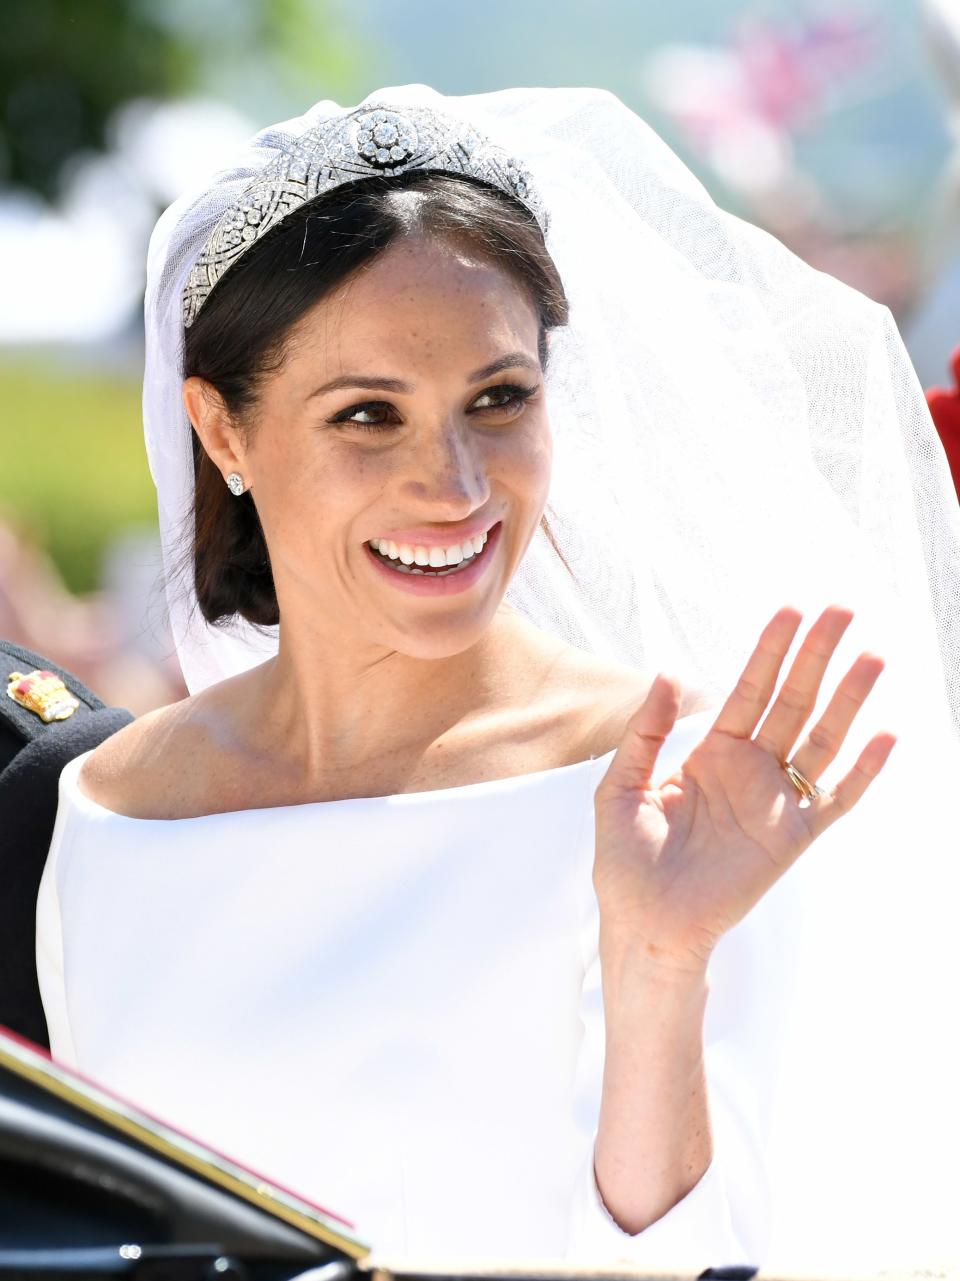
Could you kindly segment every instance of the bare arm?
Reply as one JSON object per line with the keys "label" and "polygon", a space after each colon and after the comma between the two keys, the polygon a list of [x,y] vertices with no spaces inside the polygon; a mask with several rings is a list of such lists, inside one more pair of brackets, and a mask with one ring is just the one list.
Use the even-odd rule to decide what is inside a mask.
{"label": "bare arm", "polygon": [[595,1150],[595,1177],[603,1202],[619,1227],[635,1235],[666,1213],[696,1185],[713,1159],[703,1055],[703,1022],[707,993],[706,974],[671,973],[653,968],[629,941],[606,937],[601,924],[601,964],[606,1037],[600,1117]]}

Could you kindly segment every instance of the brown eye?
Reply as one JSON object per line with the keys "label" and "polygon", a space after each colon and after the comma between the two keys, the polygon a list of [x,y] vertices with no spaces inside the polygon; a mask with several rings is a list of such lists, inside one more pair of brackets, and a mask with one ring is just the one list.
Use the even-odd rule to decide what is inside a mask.
{"label": "brown eye", "polygon": [[349,407],[328,421],[333,424],[343,424],[358,427],[362,429],[375,431],[391,427],[391,423],[382,420],[365,422],[357,420],[356,415],[384,411],[393,408],[386,402],[366,402],[362,404]]}
{"label": "brown eye", "polygon": [[506,398],[494,404],[486,406],[482,405],[478,406],[481,410],[491,410],[495,413],[512,410],[520,406],[536,392],[536,387],[525,387],[517,385],[499,385],[482,393],[478,400],[493,396],[504,395]]}

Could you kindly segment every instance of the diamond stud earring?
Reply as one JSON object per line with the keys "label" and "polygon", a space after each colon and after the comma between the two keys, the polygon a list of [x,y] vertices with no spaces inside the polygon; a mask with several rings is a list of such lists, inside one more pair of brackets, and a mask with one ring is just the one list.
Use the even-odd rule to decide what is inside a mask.
{"label": "diamond stud earring", "polygon": [[231,492],[235,496],[239,496],[245,491],[245,485],[242,476],[234,471],[227,478],[226,482]]}

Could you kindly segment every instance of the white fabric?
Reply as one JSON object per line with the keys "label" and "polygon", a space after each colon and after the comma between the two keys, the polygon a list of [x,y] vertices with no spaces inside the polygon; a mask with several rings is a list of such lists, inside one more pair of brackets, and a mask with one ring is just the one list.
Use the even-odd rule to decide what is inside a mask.
{"label": "white fabric", "polygon": [[[723,941],[713,960],[705,1039],[717,1144],[714,1163],[688,1196],[643,1233],[628,1235],[608,1216],[592,1170],[604,1048],[595,897],[592,890],[593,792],[613,754],[572,766],[437,791],[309,804],[172,821],[125,818],[86,798],[76,783],[86,753],[63,770],[56,828],[38,900],[37,964],[53,1055],[156,1115],[350,1220],[383,1260],[630,1261],[654,1270],[751,1262],[764,1251],[769,1208],[763,1152],[779,1037],[754,1011],[781,1006],[789,949],[771,964],[778,936],[795,931],[796,894],[774,895]],[[710,723],[706,712],[681,721],[664,747],[663,770],[674,770]]]}

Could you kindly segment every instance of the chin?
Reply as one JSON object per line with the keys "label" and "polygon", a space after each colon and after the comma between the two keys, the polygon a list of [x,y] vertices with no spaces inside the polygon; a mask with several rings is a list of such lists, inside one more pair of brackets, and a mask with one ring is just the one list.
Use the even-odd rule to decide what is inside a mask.
{"label": "chin", "polygon": [[483,611],[482,617],[437,619],[433,620],[421,619],[418,626],[407,631],[395,630],[395,641],[385,640],[390,648],[411,658],[433,661],[450,658],[467,651],[480,641],[498,614],[499,601],[492,607]]}

